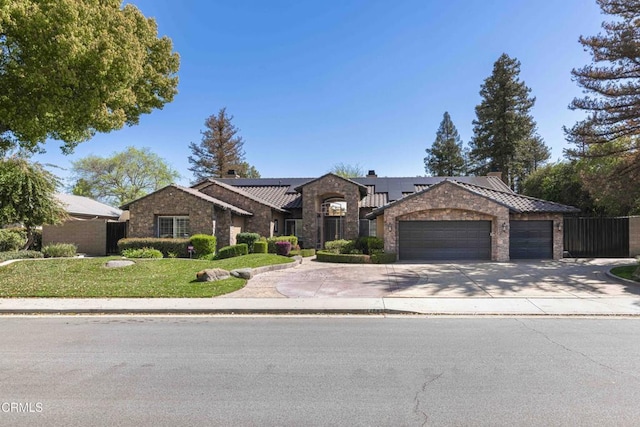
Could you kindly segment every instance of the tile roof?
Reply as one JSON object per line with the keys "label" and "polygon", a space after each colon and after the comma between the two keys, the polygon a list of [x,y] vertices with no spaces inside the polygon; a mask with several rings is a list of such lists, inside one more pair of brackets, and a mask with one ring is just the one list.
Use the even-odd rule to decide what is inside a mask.
{"label": "tile roof", "polygon": [[[183,187],[175,184],[171,184],[161,189],[157,191],[159,191],[163,190],[169,187],[171,187],[189,194],[209,202],[225,210],[230,210],[235,213],[240,215],[247,216],[253,216],[252,213],[244,210],[228,203],[222,201],[213,197],[207,195],[193,188]],[[131,204],[148,197],[157,192],[156,191],[133,201],[125,204],[121,206],[121,209],[128,210]]]}
{"label": "tile roof", "polygon": [[[250,192],[246,191],[246,187],[237,187],[229,184],[220,180],[210,179],[209,182],[212,185],[218,185],[230,191],[236,192],[236,193],[265,205],[282,212],[286,212],[280,204],[274,202],[271,198],[273,194],[268,194],[264,195],[268,198],[257,196]],[[197,192],[203,188],[206,188],[206,184],[198,185],[199,189],[192,189]]]}
{"label": "tile roof", "polygon": [[[301,194],[296,190],[305,184],[316,180],[319,178],[212,178],[217,182],[222,182],[230,186],[241,189],[258,198],[265,203],[279,206],[283,209],[290,209],[301,208],[302,204]],[[444,180],[449,177],[419,177],[371,177],[353,178],[349,180],[366,187],[367,193],[358,206],[376,208],[423,190]],[[455,177],[457,181],[485,188],[512,193],[511,189],[497,177],[475,176]],[[192,188],[202,188],[206,180],[193,186]]]}
{"label": "tile roof", "polygon": [[62,204],[65,209],[71,216],[75,215],[96,216],[96,217],[119,218],[122,213],[120,209],[116,208],[86,197],[60,193],[55,195],[56,199]]}
{"label": "tile roof", "polygon": [[581,211],[573,206],[569,206],[554,202],[539,199],[510,192],[509,193],[485,188],[460,182],[452,181],[456,184],[474,193],[491,199],[506,206],[515,213],[534,213],[538,212],[551,213],[575,213]]}
{"label": "tile roof", "polygon": [[[461,181],[457,177],[441,181],[440,183],[427,187],[421,191],[412,194],[406,197],[412,197],[418,194],[426,193],[437,185],[442,185],[446,182],[455,185],[480,196],[487,198],[510,209],[511,212],[518,213],[571,213],[580,212],[577,208],[557,203],[534,198],[518,194],[512,191],[501,191],[496,189],[479,186]],[[376,217],[383,213],[385,209],[391,206],[402,202],[404,200],[398,199],[376,209],[366,216],[371,219]]]}

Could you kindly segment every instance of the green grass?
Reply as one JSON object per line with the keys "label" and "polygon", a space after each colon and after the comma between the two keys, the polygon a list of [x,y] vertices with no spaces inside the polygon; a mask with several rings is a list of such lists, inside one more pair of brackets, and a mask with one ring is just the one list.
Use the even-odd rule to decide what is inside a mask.
{"label": "green grass", "polygon": [[232,277],[218,282],[196,282],[195,277],[196,272],[208,268],[220,268],[228,270],[239,268],[255,267],[292,262],[292,259],[271,254],[252,254],[245,256],[215,261],[180,259],[136,259],[135,265],[119,268],[105,268],[104,264],[111,259],[121,259],[117,257],[103,258],[27,260],[14,263],[0,268],[0,297],[72,297],[76,298],[99,297],[212,297],[235,291],[243,287],[247,281]]}
{"label": "green grass", "polygon": [[633,280],[632,275],[636,269],[640,267],[639,265],[632,265],[628,266],[622,266],[611,269],[611,273],[621,278],[623,278],[629,280]]}

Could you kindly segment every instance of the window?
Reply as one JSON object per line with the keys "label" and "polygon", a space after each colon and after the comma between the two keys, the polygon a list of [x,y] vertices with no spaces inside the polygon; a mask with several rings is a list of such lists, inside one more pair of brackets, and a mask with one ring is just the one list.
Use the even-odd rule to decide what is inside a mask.
{"label": "window", "polygon": [[288,235],[294,235],[298,237],[302,237],[300,235],[302,232],[302,219],[286,219],[285,222],[285,234]]}
{"label": "window", "polygon": [[190,236],[189,227],[189,216],[160,216],[158,219],[158,237],[165,238],[182,238]]}

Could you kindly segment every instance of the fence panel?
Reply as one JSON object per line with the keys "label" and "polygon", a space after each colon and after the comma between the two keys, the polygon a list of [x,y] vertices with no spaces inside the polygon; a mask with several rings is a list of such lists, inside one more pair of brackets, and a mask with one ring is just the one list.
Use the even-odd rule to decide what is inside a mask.
{"label": "fence panel", "polygon": [[568,254],[569,257],[629,257],[629,217],[608,218],[594,217],[568,217],[564,219],[564,249]]}

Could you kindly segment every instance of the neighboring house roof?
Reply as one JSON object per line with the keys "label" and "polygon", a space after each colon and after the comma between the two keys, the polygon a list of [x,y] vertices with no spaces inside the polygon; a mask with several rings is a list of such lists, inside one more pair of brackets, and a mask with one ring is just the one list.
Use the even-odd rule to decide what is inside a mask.
{"label": "neighboring house roof", "polygon": [[[511,191],[501,191],[475,185],[460,181],[457,177],[443,180],[436,184],[428,187],[421,191],[411,194],[407,198],[414,197],[426,193],[439,186],[449,184],[457,186],[465,190],[493,201],[508,208],[512,213],[574,213],[580,210],[574,207],[521,195]],[[387,208],[403,202],[407,199],[399,199],[378,208],[369,213],[365,218],[372,219],[382,214]]]}
{"label": "neighboring house roof", "polygon": [[[249,212],[228,203],[222,201],[213,197],[207,195],[195,189],[191,188],[183,187],[175,184],[171,184],[157,191],[163,190],[169,187],[171,187],[189,194],[211,203],[220,208],[224,210],[229,210],[239,215],[246,216],[252,216],[253,214]],[[158,192],[155,192],[147,195],[128,203],[121,206],[122,209],[129,209],[130,205],[148,197]]]}
{"label": "neighboring house roof", "polygon": [[[283,209],[294,209],[302,207],[302,196],[298,191],[302,186],[321,178],[211,178],[196,184],[191,188],[198,189],[203,188],[209,180],[242,190],[258,199],[263,203],[281,207]],[[361,177],[347,180],[356,184],[362,189],[366,189],[366,195],[359,203],[359,208],[377,208],[389,203],[425,189],[431,186],[450,178],[446,177]],[[472,176],[468,177],[454,177],[457,181],[485,188],[511,193],[512,191],[500,178],[492,176]]]}
{"label": "neighboring house roof", "polygon": [[68,194],[57,193],[55,196],[57,200],[61,203],[69,215],[73,216],[94,217],[118,219],[122,213],[120,209],[110,206],[87,197]]}

